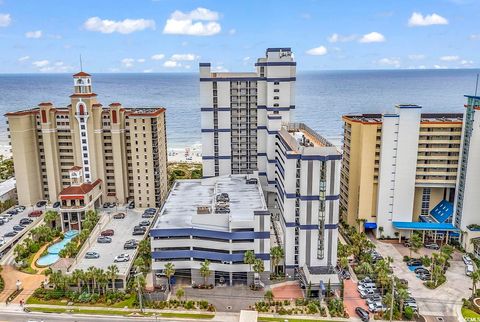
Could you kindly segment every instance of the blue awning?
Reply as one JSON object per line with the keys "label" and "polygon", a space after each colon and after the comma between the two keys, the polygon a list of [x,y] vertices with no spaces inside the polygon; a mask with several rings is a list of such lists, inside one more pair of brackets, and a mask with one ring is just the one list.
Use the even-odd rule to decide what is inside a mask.
{"label": "blue awning", "polygon": [[453,204],[445,200],[443,200],[431,210],[430,214],[434,217],[436,221],[442,223],[446,222],[448,218],[450,218],[453,214]]}
{"label": "blue awning", "polygon": [[377,223],[373,222],[365,222],[364,224],[364,228],[367,229],[376,229],[377,227]]}
{"label": "blue awning", "polygon": [[404,230],[420,230],[443,231],[459,231],[459,229],[455,227],[454,227],[452,223],[441,223],[419,222],[402,222],[394,221],[392,224],[395,229]]}

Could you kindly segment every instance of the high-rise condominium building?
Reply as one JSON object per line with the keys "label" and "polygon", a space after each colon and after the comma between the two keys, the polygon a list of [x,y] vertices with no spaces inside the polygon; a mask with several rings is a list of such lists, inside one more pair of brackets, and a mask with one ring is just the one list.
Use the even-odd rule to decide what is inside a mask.
{"label": "high-rise condominium building", "polygon": [[[67,213],[78,213],[106,201],[124,203],[133,199],[137,207],[162,206],[167,194],[165,108],[126,108],[118,103],[113,103],[106,107],[97,102],[97,96],[92,90],[92,80],[90,75],[84,72],[74,74],[74,93],[70,96],[71,104],[65,107],[56,107],[50,103],[41,103],[37,108],[7,113],[8,122],[17,183],[19,204],[31,205],[42,199],[52,202],[61,201],[61,211]],[[93,195],[92,190],[99,190]]]}
{"label": "high-rise condominium building", "polygon": [[374,229],[380,235],[394,237],[396,232],[401,233],[401,223],[418,222],[451,224],[453,217],[453,206],[456,192],[457,170],[460,158],[462,135],[462,113],[421,113],[421,107],[416,105],[397,105],[393,114],[375,114],[347,115],[343,117],[344,125],[344,137],[340,200],[341,213],[344,220],[350,225],[364,229]]}
{"label": "high-rise condominium building", "polygon": [[229,174],[246,174],[261,169],[261,163],[265,161],[266,150],[259,142],[266,139],[267,131],[267,114],[277,114],[282,116],[284,122],[289,122],[292,117],[291,112],[295,108],[294,93],[294,86],[296,78],[296,64],[293,60],[291,48],[269,48],[266,52],[266,57],[258,59],[255,72],[229,73],[212,72],[210,63],[200,63],[200,91],[202,142],[203,176],[208,177]]}
{"label": "high-rise condominium building", "polygon": [[269,211],[272,216],[275,238],[273,246],[279,245],[284,249],[285,257],[282,265],[288,274],[299,274],[306,283],[312,282],[313,289],[318,291],[321,279],[326,283],[330,279],[332,284],[338,284],[338,277],[331,268],[336,265],[338,224],[340,166],[341,153],[325,139],[304,124],[292,123],[295,98],[296,65],[290,48],[268,48],[265,57],[257,60],[255,73],[222,73],[212,72],[209,64],[200,64],[201,107],[202,111],[202,139],[204,176],[208,177],[221,175],[258,173]]}

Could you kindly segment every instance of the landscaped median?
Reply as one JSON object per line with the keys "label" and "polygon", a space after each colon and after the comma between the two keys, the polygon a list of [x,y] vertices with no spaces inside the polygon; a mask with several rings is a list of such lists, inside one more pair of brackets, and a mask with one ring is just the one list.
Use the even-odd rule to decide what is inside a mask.
{"label": "landscaped median", "polygon": [[278,317],[263,317],[259,316],[257,320],[259,322],[282,322],[286,321],[291,322],[313,322],[311,321],[320,322],[339,322],[348,321],[347,319],[339,320],[324,320],[312,318],[291,318],[286,316]]}
{"label": "landscaped median", "polygon": [[164,311],[149,309],[145,309],[143,313],[138,309],[127,309],[129,308],[121,309],[116,308],[94,307],[71,306],[43,305],[33,304],[26,307],[33,312],[54,313],[81,314],[94,315],[107,315],[130,316],[138,316],[151,317],[153,316],[169,318],[180,318],[197,319],[208,320],[214,318],[216,314],[202,313],[203,312],[196,313],[194,312],[188,313],[176,311]]}

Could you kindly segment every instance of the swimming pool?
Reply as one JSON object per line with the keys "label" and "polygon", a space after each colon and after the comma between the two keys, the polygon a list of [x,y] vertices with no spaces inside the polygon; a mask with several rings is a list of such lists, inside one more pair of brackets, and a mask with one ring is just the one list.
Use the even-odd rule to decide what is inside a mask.
{"label": "swimming pool", "polygon": [[53,264],[59,260],[60,258],[58,254],[66,245],[73,238],[77,235],[78,235],[78,231],[76,230],[72,230],[65,233],[64,237],[61,241],[54,244],[50,246],[47,250],[48,254],[39,258],[36,263],[39,266],[49,266]]}

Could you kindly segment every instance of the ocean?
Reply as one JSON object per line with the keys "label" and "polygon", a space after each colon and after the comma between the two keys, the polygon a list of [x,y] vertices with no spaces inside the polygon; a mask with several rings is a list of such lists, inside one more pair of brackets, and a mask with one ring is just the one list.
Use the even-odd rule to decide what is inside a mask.
{"label": "ocean", "polygon": [[[294,114],[295,121],[303,122],[337,144],[341,143],[342,127],[341,116],[350,113],[374,113],[391,112],[395,104],[410,103],[421,105],[424,112],[462,112],[465,101],[463,95],[474,93],[476,75],[480,70],[466,69],[458,70],[391,70],[298,72],[296,86],[296,108]],[[199,144],[201,139],[198,73],[179,73],[125,74],[115,73],[113,74],[92,74],[94,92],[98,94],[98,100],[105,106],[113,102],[119,102],[128,107],[146,107],[161,106],[167,108],[168,149],[181,149]],[[73,89],[73,82],[70,74],[2,74],[0,78],[0,115],[0,145],[8,145],[7,127],[3,116],[6,112],[35,107],[40,102],[48,101],[57,106],[69,105],[69,97]]]}

